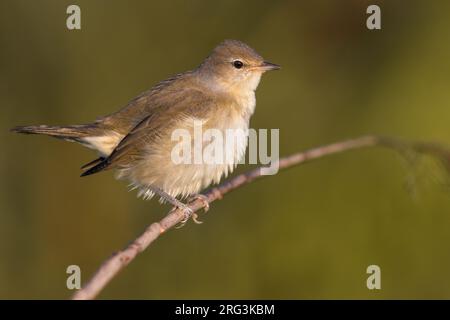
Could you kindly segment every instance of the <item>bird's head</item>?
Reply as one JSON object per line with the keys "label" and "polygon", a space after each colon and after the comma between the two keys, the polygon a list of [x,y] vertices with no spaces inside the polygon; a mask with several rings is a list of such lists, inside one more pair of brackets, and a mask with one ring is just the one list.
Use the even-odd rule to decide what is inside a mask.
{"label": "bird's head", "polygon": [[244,43],[236,40],[225,40],[214,49],[210,55],[200,66],[197,70],[203,78],[210,82],[211,87],[226,90],[240,90],[238,91],[256,90],[262,74],[267,71],[280,69],[280,66],[266,61],[253,49]]}

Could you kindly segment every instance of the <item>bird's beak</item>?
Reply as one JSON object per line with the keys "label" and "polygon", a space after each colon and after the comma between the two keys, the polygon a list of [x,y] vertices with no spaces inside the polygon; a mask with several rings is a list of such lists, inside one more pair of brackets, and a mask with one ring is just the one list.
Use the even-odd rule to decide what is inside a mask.
{"label": "bird's beak", "polygon": [[264,61],[260,66],[260,68],[264,71],[279,70],[281,67],[279,65],[266,61]]}

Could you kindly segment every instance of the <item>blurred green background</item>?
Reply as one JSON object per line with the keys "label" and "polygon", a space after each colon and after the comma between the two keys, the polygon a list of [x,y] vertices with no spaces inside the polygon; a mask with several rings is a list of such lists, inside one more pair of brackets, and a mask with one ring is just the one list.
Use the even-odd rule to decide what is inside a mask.
{"label": "blurred green background", "polygon": [[[280,128],[280,155],[371,132],[446,144],[450,143],[450,2],[446,1],[229,1],[208,1],[0,0],[0,137],[2,150],[0,154],[0,298],[67,298],[72,294],[66,287],[66,266],[74,264],[80,265],[84,283],[107,256],[123,247],[153,221],[161,218],[170,207],[136,198],[136,192],[127,192],[126,183],[115,181],[111,172],[81,179],[79,166],[95,158],[93,152],[80,146],[45,137],[16,135],[7,131],[13,126],[27,124],[82,124],[121,108],[133,97],[170,75],[196,67],[215,45],[228,38],[246,41],[267,59],[283,66],[282,70],[264,76],[257,92],[257,108],[251,124],[255,128]],[[392,151],[374,148],[341,154],[289,170],[247,186],[213,204],[202,225],[189,224],[184,228],[168,232],[131,264],[105,289],[100,298],[184,299],[189,298],[450,298],[450,193],[442,170],[429,161],[420,161],[412,167]],[[369,31],[365,26],[367,5],[379,4],[382,11],[382,31]],[[66,8],[70,3],[81,6],[82,30],[73,32],[66,29]],[[382,290],[369,291],[366,287],[366,268],[373,263],[382,267]],[[404,187],[414,180],[413,187]]]}

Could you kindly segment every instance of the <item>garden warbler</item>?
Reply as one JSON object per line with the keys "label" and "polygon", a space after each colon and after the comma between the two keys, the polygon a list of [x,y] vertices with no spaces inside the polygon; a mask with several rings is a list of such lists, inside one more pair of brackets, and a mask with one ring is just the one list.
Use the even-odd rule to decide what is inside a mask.
{"label": "garden warbler", "polygon": [[122,109],[88,124],[64,126],[17,126],[11,131],[29,134],[43,134],[73,142],[77,142],[98,152],[101,157],[83,166],[82,177],[109,169],[117,169],[118,178],[127,179],[133,187],[139,190],[138,194],[148,199],[157,194],[162,202],[166,201],[184,210],[187,220],[193,213],[180,199],[195,195],[210,184],[219,182],[221,178],[231,172],[244,155],[247,144],[247,135],[240,136],[232,153],[231,160],[220,163],[174,163],[173,150],[176,143],[173,138],[173,133],[181,128],[184,132],[193,133],[193,122],[201,123],[203,129],[213,129],[223,133],[228,129],[248,130],[250,118],[255,108],[255,91],[264,72],[279,69],[278,65],[266,61],[254,50],[242,42],[234,40],[226,40],[217,46],[207,58],[194,70],[181,73],[161,82],[132,100]]}

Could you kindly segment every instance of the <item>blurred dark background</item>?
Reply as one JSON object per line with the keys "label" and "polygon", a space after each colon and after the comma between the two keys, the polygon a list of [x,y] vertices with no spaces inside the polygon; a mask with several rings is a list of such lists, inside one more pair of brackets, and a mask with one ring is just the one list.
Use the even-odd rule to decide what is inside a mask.
{"label": "blurred dark background", "polygon": [[[108,255],[124,246],[152,222],[162,217],[170,207],[136,199],[136,192],[128,192],[125,182],[115,181],[111,172],[81,179],[79,167],[95,157],[91,151],[76,145],[45,137],[16,135],[7,131],[13,126],[27,124],[74,124],[87,122],[121,108],[133,97],[170,75],[196,67],[215,45],[228,38],[246,41],[267,59],[283,66],[281,71],[264,76],[257,92],[257,108],[251,124],[255,128],[280,128],[280,155],[343,139],[373,133],[448,144],[450,140],[450,26],[448,1],[255,1],[162,1],[50,0],[46,1],[0,0],[0,135],[2,151],[0,155],[0,298],[67,298],[72,294],[66,287],[66,266],[73,264],[81,266],[83,283]],[[427,158],[410,165],[392,151],[374,148],[349,152],[301,166],[246,186],[213,204],[209,213],[201,217],[205,224],[198,226],[191,223],[181,229],[168,232],[132,263],[103,292],[100,298],[238,298],[450,298],[450,193],[444,171]],[[373,292],[366,289],[366,268],[373,263],[382,267],[382,290]],[[370,32],[366,27],[367,5],[379,4],[382,11],[382,30]],[[81,6],[82,30],[66,30],[66,8],[70,3]]]}

